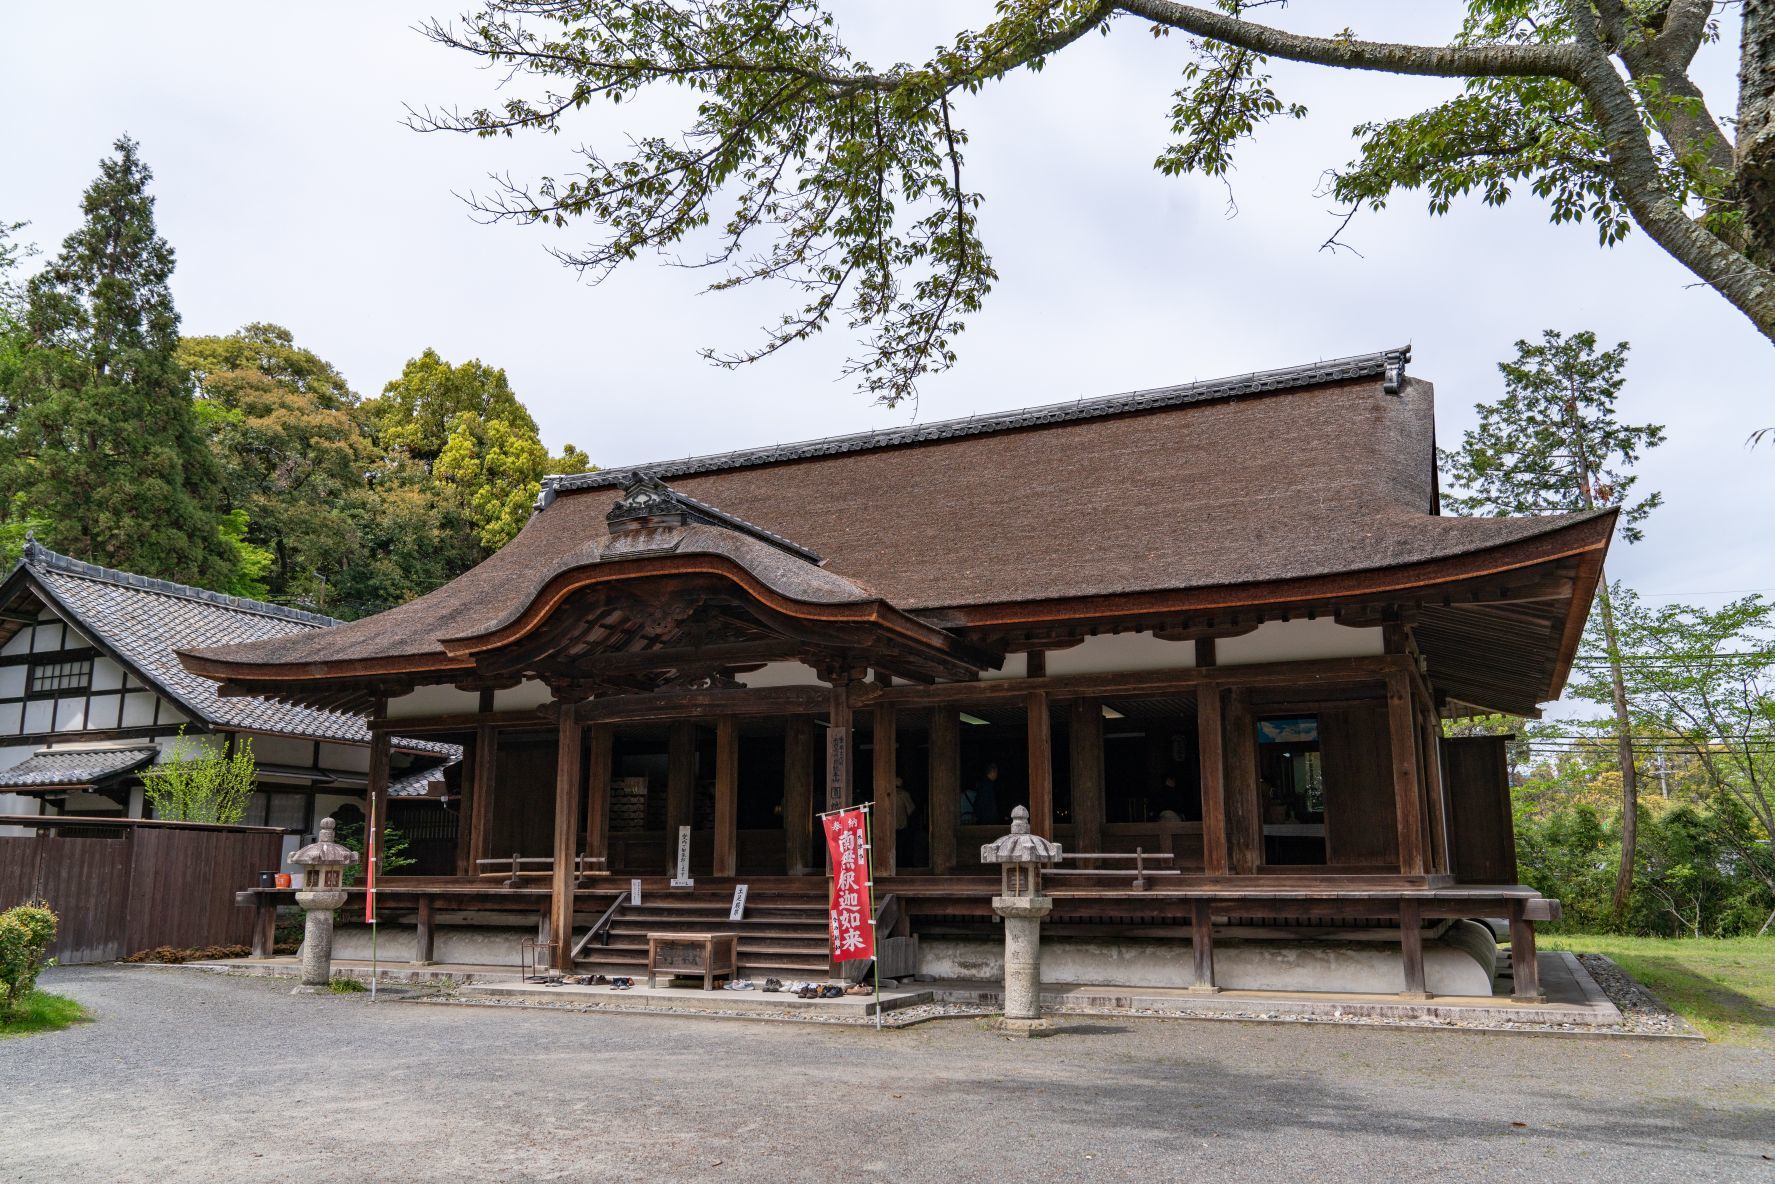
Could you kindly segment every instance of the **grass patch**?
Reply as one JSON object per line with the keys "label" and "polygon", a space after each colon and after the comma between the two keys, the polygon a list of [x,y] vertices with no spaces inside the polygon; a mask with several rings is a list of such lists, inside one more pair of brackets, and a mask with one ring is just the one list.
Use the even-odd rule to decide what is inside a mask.
{"label": "grass patch", "polygon": [[1775,937],[1675,939],[1578,934],[1543,935],[1542,948],[1606,954],[1714,1041],[1775,1049]]}
{"label": "grass patch", "polygon": [[329,983],[329,988],[332,993],[339,994],[346,994],[364,992],[368,990],[365,984],[354,978],[346,976],[334,976]]}
{"label": "grass patch", "polygon": [[25,1000],[23,1008],[9,1018],[0,1017],[0,1038],[35,1034],[63,1029],[76,1023],[88,1021],[91,1017],[80,1004],[69,998],[41,991],[33,991]]}

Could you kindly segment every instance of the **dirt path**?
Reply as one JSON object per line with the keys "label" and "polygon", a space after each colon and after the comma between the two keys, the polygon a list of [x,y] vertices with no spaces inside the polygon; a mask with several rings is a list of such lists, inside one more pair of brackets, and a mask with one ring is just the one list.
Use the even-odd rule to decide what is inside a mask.
{"label": "dirt path", "polygon": [[98,1021],[65,1032],[0,1043],[0,1181],[744,1180],[772,1184],[880,1177],[902,1181],[1312,1181],[1359,1184],[1419,1180],[1775,1180],[1775,1056],[1754,1050],[1681,1043],[1157,1020],[1073,1022],[1065,1034],[1036,1042],[1008,1042],[971,1021],[940,1022],[901,1032],[748,1022],[368,1002],[364,996],[290,997],[287,984],[160,967],[51,970],[42,985],[85,1002]]}

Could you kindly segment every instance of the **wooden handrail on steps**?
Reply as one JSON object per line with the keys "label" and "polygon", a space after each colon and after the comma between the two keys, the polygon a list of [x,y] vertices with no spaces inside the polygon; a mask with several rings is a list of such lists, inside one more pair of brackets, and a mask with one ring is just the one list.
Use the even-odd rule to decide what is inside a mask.
{"label": "wooden handrail on steps", "polygon": [[627,894],[619,894],[599,919],[574,945],[571,952],[571,959],[577,959],[589,944],[596,938],[602,936],[601,944],[609,945],[609,926],[621,906],[627,899]]}
{"label": "wooden handrail on steps", "polygon": [[[552,856],[524,857],[514,852],[511,856],[476,860],[476,865],[478,870],[477,875],[484,877],[498,875],[503,870],[509,867],[509,877],[502,886],[509,888],[521,887],[523,876],[537,877],[552,876],[554,861]],[[581,854],[575,857],[576,885],[584,882],[589,875],[607,873],[607,858],[602,856],[594,857]],[[538,865],[531,869],[523,865]]]}

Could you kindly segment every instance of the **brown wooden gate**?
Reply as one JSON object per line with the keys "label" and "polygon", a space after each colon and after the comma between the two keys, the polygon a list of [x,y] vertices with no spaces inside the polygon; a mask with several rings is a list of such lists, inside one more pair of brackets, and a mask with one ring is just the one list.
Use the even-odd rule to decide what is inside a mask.
{"label": "brown wooden gate", "polygon": [[221,826],[141,820],[0,816],[0,825],[27,825],[37,832],[32,836],[0,838],[0,909],[43,899],[59,916],[58,938],[50,953],[62,965],[108,961],[162,945],[190,947],[250,942],[253,912],[234,905],[234,892],[253,885],[259,870],[275,870],[280,863],[283,832],[275,828]]}

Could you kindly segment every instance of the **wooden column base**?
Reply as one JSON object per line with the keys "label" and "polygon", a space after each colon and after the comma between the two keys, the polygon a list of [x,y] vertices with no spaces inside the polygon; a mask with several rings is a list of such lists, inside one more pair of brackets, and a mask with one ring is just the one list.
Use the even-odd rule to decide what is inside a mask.
{"label": "wooden column base", "polygon": [[1513,1000],[1520,1002],[1541,1002],[1546,1000],[1539,983],[1536,941],[1533,923],[1525,918],[1523,902],[1513,901],[1510,907],[1510,930],[1513,985]]}
{"label": "wooden column base", "polygon": [[1192,901],[1191,934],[1194,975],[1194,981],[1188,989],[1193,992],[1204,993],[1218,993],[1219,989],[1215,983],[1213,956],[1212,916],[1211,902],[1204,900]]}
{"label": "wooden column base", "polygon": [[1426,985],[1423,951],[1421,914],[1419,903],[1412,898],[1400,901],[1400,929],[1404,982],[1401,998],[1409,1000],[1425,1000],[1429,998]]}

